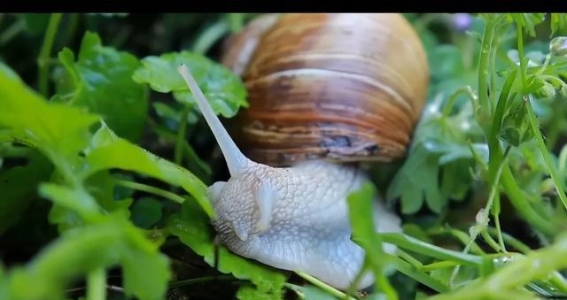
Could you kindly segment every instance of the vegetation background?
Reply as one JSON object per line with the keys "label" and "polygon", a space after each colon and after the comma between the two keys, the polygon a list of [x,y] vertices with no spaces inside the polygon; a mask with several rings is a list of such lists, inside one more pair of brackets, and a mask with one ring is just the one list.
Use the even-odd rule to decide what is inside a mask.
{"label": "vegetation background", "polygon": [[[189,64],[217,114],[229,119],[246,106],[246,91],[240,79],[217,63],[225,37],[240,31],[255,14],[0,14],[0,299],[247,299],[342,299],[351,297],[369,299],[567,299],[567,282],[562,271],[567,265],[566,207],[565,185],[567,154],[566,142],[567,61],[566,16],[562,14],[404,14],[420,35],[427,52],[432,78],[427,104],[407,157],[397,163],[375,166],[370,170],[375,184],[349,197],[353,228],[368,251],[367,268],[378,276],[375,289],[346,295],[308,276],[275,270],[234,255],[213,243],[214,233],[207,222],[212,212],[205,193],[207,185],[228,178],[225,163],[191,96],[175,70],[179,62]],[[372,221],[365,213],[374,192],[378,192],[403,216],[405,235],[367,233]],[[395,257],[380,253],[376,244],[392,242],[401,248]]]}

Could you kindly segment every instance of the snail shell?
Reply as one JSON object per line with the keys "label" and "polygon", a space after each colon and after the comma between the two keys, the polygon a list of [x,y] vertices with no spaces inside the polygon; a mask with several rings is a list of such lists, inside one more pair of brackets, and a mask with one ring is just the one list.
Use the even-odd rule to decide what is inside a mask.
{"label": "snail shell", "polygon": [[272,166],[289,166],[308,159],[325,158],[338,162],[361,161],[390,161],[404,156],[425,102],[429,80],[429,72],[425,50],[418,36],[407,20],[400,14],[319,13],[315,14],[266,14],[249,23],[244,30],[229,38],[221,62],[241,76],[248,90],[250,107],[240,112],[236,119],[243,132],[235,133],[236,142],[251,159]]}

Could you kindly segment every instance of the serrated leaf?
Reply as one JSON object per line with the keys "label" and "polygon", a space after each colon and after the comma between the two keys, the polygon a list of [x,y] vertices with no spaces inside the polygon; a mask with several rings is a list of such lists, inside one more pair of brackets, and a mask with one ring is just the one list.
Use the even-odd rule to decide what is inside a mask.
{"label": "serrated leaf", "polygon": [[464,199],[468,190],[469,190],[470,184],[473,180],[470,173],[470,168],[474,167],[473,161],[471,159],[467,160],[456,160],[448,164],[443,166],[442,178],[440,187],[443,194],[449,198],[458,201]]}
{"label": "serrated leaf", "polygon": [[57,93],[52,100],[86,108],[91,112],[101,115],[107,124],[120,136],[132,141],[137,141],[141,135],[148,111],[148,96],[147,89],[132,80],[132,75],[136,69],[140,67],[140,63],[136,57],[126,52],[122,52],[110,47],[103,46],[97,33],[86,32],[83,38],[77,62],[72,51],[66,48],[59,52],[59,58],[64,68],[54,73]]}
{"label": "serrated leaf", "polygon": [[[195,251],[198,255],[203,256],[205,261],[212,266],[214,265],[214,231],[210,226],[210,220],[200,207],[196,205],[193,201],[186,201],[180,213],[173,215],[168,219],[167,227],[171,234],[176,236],[185,244]],[[266,294],[280,295],[286,278],[282,272],[273,269],[269,267],[233,254],[224,247],[220,247],[218,253],[218,270],[223,273],[229,273],[238,278],[252,281],[256,286],[258,290]]]}
{"label": "serrated leaf", "polygon": [[[89,225],[67,232],[47,247],[41,253],[25,266],[12,268],[6,275],[4,285],[0,292],[0,299],[26,299],[30,300],[53,299],[64,299],[63,294],[71,281],[100,268],[123,265],[123,270],[126,294],[133,295],[141,300],[158,300],[164,298],[170,276],[169,265],[167,257],[159,252],[158,247],[150,242],[122,216],[109,216],[101,223]],[[153,276],[144,276],[151,273]]]}
{"label": "serrated leaf", "polygon": [[394,199],[400,196],[403,214],[412,214],[417,212],[423,205],[425,201],[430,209],[439,214],[447,199],[440,193],[438,180],[439,168],[438,160],[440,156],[436,153],[430,152],[422,143],[414,149],[414,150],[409,158],[395,176],[387,192],[387,199]]}
{"label": "serrated leaf", "polygon": [[183,63],[188,66],[207,99],[211,100],[211,106],[216,113],[228,118],[232,117],[237,113],[239,108],[248,106],[246,99],[247,93],[245,87],[240,78],[233,73],[227,68],[211,60],[203,55],[185,51],[180,52],[168,53],[158,56],[149,56],[141,60],[143,66],[135,72],[133,78],[136,82],[149,84],[152,89],[158,92],[165,93],[172,92],[175,98],[179,101],[188,105],[195,106],[195,102],[192,94],[183,80],[177,71],[178,66]]}

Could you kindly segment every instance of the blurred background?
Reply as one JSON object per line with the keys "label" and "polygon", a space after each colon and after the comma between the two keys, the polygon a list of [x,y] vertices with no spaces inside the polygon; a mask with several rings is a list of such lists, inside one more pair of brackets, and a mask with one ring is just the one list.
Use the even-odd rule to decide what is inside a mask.
{"label": "blurred background", "polygon": [[[78,54],[85,31],[98,32],[104,45],[128,52],[139,58],[184,50],[202,53],[214,60],[218,60],[225,38],[239,31],[258,14],[74,14],[62,14],[55,24],[52,14],[0,14],[0,60],[10,66],[32,87],[38,88],[38,70],[40,65],[45,66],[51,78],[55,78],[61,66],[56,54],[66,46]],[[476,16],[464,13],[454,14],[417,14],[404,14],[418,32],[427,52],[431,73],[431,82],[428,99],[432,101],[441,95],[447,96],[463,86],[472,85],[475,89],[478,75],[479,39],[484,24]],[[34,222],[20,222],[0,234],[0,257],[7,266],[27,261],[42,247],[57,236],[57,230],[48,224],[47,215],[50,205],[47,201],[37,201],[27,208],[26,219]],[[180,124],[182,106],[169,95],[151,92],[146,131],[137,144],[160,156],[170,158],[174,156],[175,136]],[[188,142],[187,157],[184,166],[201,178],[207,184],[228,178],[225,164],[206,125],[193,114],[188,116],[190,125],[185,136]],[[475,202],[474,194],[466,196],[462,192],[460,197],[468,200],[451,202],[451,211],[440,217],[427,211],[407,217],[410,223],[420,225],[409,229],[420,235],[419,227],[446,222],[466,230],[474,220],[476,214],[484,202]],[[164,247],[176,263],[178,278],[184,278],[183,273],[195,274],[196,270],[203,275],[216,275],[215,271],[185,246],[169,240]],[[133,218],[140,227],[151,228],[167,213],[167,204],[148,199],[132,206]],[[524,51],[540,62],[548,51],[551,32],[549,19],[535,26],[534,36],[526,35]],[[551,145],[557,154],[564,143],[565,124],[552,121],[563,117],[553,105],[542,105],[537,108],[543,128],[550,124],[556,128]],[[517,218],[509,207],[504,205],[503,210],[510,212],[503,219],[503,229],[535,248],[543,241],[530,232],[526,223]],[[219,299],[219,292],[208,293],[207,289],[217,290],[219,286],[203,284],[202,289],[193,288],[187,291],[176,289],[171,290],[171,299],[208,298]],[[392,280],[398,280],[401,295],[414,293],[417,283],[399,275]],[[393,173],[401,166],[401,162],[374,176],[378,185],[387,186]],[[511,33],[502,39],[503,56],[514,57],[515,35]],[[434,242],[449,248],[457,246],[440,237]],[[53,35],[52,44],[44,42],[51,29]],[[234,287],[227,285],[226,295],[234,294]],[[53,79],[48,82],[50,92],[54,89]],[[562,35],[566,32],[559,32],[554,35]],[[118,292],[115,299],[121,299]]]}

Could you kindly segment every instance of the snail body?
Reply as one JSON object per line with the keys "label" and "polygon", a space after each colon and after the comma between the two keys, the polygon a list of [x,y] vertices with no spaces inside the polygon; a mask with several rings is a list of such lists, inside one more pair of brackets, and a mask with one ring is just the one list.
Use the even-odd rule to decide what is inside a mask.
{"label": "snail body", "polygon": [[[350,287],[362,267],[365,255],[364,250],[351,240],[352,233],[348,215],[347,197],[370,179],[353,161],[386,161],[402,156],[423,103],[426,75],[418,74],[417,83],[397,74],[386,83],[387,73],[398,67],[381,66],[398,54],[391,52],[380,57],[381,47],[365,53],[363,41],[356,33],[358,29],[371,24],[379,25],[376,30],[389,30],[398,22],[402,24],[404,37],[391,38],[402,42],[416,37],[402,16],[385,14],[288,14],[282,15],[268,15],[252,23],[241,33],[231,39],[231,47],[222,62],[242,77],[249,91],[250,109],[240,112],[237,120],[243,127],[242,145],[252,142],[252,148],[245,147],[252,160],[242,153],[211,108],[189,71],[183,66],[179,71],[186,81],[226,160],[230,175],[229,180],[216,182],[208,188],[215,214],[212,223],[222,244],[234,253],[280,269],[306,273],[336,288],[344,290]],[[377,200],[373,207],[375,229],[380,232],[401,232],[401,219]],[[333,41],[330,36],[318,41],[317,34],[342,32],[351,30],[342,46],[326,53],[317,50]],[[359,282],[357,288],[365,288],[373,284],[374,276],[368,271]],[[342,59],[355,59],[357,53],[362,56],[351,74],[343,70],[350,65]],[[390,244],[383,244],[384,251],[393,255],[396,248]],[[285,43],[278,43],[287,34],[297,37]],[[417,48],[417,54],[405,59],[413,60],[422,55],[423,48]],[[312,60],[302,64],[293,60],[303,58]],[[284,58],[272,57],[270,50],[279,53]],[[370,66],[383,69],[370,74]],[[374,19],[388,19],[385,26]],[[399,90],[385,85],[398,83]],[[302,39],[309,32],[315,37]],[[300,45],[311,45],[301,52]],[[316,64],[327,63],[327,70]],[[417,64],[416,68],[422,72],[424,66]],[[342,53],[354,48],[356,53]],[[375,39],[381,34],[372,32]],[[363,81],[358,86],[354,79]],[[274,64],[281,67],[269,69]]]}
{"label": "snail body", "polygon": [[[361,268],[364,260],[364,251],[350,239],[352,233],[348,217],[347,196],[368,180],[362,171],[352,166],[330,163],[323,160],[307,160],[290,167],[273,167],[251,161],[242,154],[220,122],[186,67],[182,66],[180,72],[187,82],[225,157],[231,176],[227,182],[219,181],[209,187],[208,196],[211,200],[216,215],[212,222],[222,244],[238,255],[256,260],[267,265],[281,269],[307,273],[330,285],[343,290],[347,289],[354,280]],[[380,202],[375,202],[374,215],[377,231],[400,232],[400,221],[397,216],[387,211]],[[374,277],[368,272],[359,283],[358,288],[365,288],[372,284]],[[383,249],[389,253],[393,253],[396,247],[385,244]]]}

